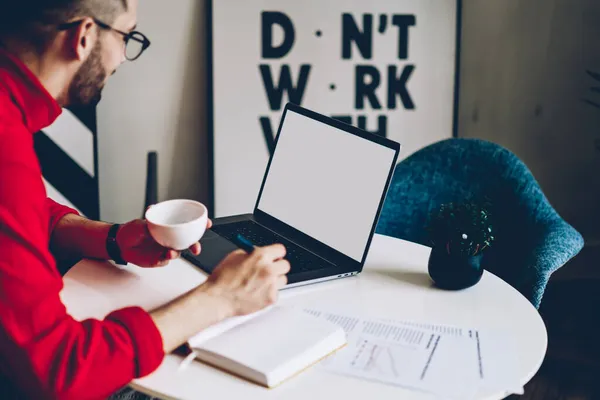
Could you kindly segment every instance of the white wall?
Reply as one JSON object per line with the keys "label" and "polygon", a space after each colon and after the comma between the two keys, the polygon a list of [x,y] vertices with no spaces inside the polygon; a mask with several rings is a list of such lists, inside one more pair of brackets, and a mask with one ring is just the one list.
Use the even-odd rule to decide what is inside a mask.
{"label": "white wall", "polygon": [[146,153],[151,150],[157,150],[159,170],[159,200],[180,197],[192,198],[205,201],[207,182],[206,105],[205,96],[205,0],[142,0],[139,5],[138,20],[138,29],[150,38],[152,45],[137,61],[124,63],[110,80],[98,109],[100,202],[102,220],[121,222],[140,217],[143,210],[146,173]]}
{"label": "white wall", "polygon": [[590,97],[600,102],[600,94],[589,91],[594,82],[585,72],[586,68],[600,70],[600,1],[596,0],[464,0],[463,17],[459,127],[461,136],[485,138],[506,146],[524,160],[538,179],[543,189],[557,210],[592,242],[600,238],[600,151],[594,142],[600,138],[600,111],[584,103],[582,99]]}

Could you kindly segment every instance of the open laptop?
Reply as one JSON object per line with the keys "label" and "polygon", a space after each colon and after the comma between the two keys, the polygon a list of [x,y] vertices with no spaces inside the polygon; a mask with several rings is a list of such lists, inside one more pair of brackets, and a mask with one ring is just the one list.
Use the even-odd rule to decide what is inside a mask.
{"label": "open laptop", "polygon": [[398,156],[401,144],[299,106],[288,103],[283,112],[272,154],[269,160],[253,213],[217,218],[213,222],[213,227],[201,238],[202,252],[198,257],[186,252],[184,256],[209,275],[223,258],[238,247],[232,240],[240,233],[258,247],[280,242],[287,248],[286,258],[291,265],[286,288],[355,275],[362,271]]}

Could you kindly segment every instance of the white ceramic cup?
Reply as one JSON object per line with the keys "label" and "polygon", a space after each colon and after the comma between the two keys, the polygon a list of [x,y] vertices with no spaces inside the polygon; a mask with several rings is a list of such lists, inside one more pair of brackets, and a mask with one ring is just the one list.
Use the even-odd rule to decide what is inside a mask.
{"label": "white ceramic cup", "polygon": [[198,242],[205,232],[208,220],[208,212],[206,208],[203,204],[196,201],[184,199],[175,199],[161,202],[152,206],[146,210],[145,215],[150,233],[156,242],[164,247],[180,251],[185,250],[195,243]]}

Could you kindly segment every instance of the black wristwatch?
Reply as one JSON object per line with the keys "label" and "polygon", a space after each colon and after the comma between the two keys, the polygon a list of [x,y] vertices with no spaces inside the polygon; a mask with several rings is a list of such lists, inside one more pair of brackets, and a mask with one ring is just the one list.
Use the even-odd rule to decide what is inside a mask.
{"label": "black wristwatch", "polygon": [[119,227],[120,229],[120,224],[113,224],[109,230],[106,240],[106,249],[109,256],[116,264],[123,265],[127,265],[127,262],[122,258],[121,254],[120,249],[117,243],[116,237]]}

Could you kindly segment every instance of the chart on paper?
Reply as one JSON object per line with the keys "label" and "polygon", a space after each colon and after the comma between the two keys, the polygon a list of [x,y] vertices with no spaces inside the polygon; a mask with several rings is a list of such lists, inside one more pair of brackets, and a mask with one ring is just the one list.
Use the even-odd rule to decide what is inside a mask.
{"label": "chart on paper", "polygon": [[394,380],[406,375],[408,371],[406,370],[417,360],[413,360],[418,356],[415,347],[392,345],[394,344],[377,343],[367,339],[359,339],[356,352],[353,359],[350,363],[351,369],[361,373]]}

